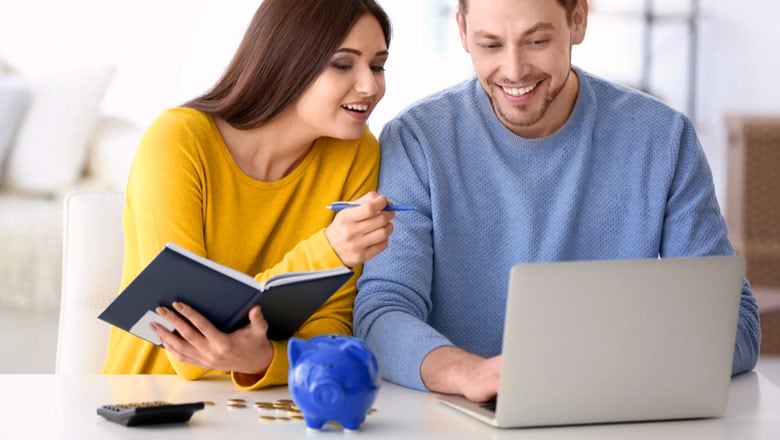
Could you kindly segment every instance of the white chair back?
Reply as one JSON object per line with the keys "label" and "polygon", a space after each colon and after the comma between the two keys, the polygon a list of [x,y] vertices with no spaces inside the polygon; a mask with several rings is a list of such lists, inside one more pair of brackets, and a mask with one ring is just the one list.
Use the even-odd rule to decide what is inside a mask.
{"label": "white chair back", "polygon": [[124,202],[124,194],[120,192],[73,192],[67,196],[64,203],[63,254],[61,302],[55,369],[55,373],[76,374],[99,373],[106,356],[109,325],[96,317],[116,296],[120,287],[124,247],[122,224],[122,214]]}

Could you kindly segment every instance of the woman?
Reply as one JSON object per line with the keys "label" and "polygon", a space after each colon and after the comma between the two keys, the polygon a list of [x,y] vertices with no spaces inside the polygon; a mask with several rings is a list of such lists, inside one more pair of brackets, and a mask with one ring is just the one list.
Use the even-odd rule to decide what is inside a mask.
{"label": "woman", "polygon": [[[231,63],[211,90],[181,107],[166,110],[151,124],[139,145],[128,182],[124,216],[125,250],[122,287],[126,286],[169,240],[218,262],[250,274],[261,281],[281,272],[332,268],[343,265],[354,268],[355,275],[294,334],[303,338],[326,333],[350,334],[355,282],[365,261],[383,250],[392,231],[392,213],[383,211],[388,200],[375,192],[379,158],[378,143],[364,123],[385,92],[384,69],[390,37],[390,21],[375,0],[265,0],[257,11]],[[157,310],[176,326],[176,333],[154,326],[166,350],[112,327],[104,373],[176,373],[190,380],[209,374],[230,372],[237,387],[251,389],[287,383],[286,341],[271,341],[266,338],[267,325],[259,305],[250,310],[250,324],[229,334],[220,332],[195,309],[179,302]],[[358,200],[360,206],[333,213],[324,207],[334,200]]]}

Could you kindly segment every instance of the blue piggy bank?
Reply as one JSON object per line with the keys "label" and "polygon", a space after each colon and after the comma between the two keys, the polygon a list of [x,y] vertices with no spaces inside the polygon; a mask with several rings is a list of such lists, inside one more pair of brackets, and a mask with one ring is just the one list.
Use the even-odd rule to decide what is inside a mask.
{"label": "blue piggy bank", "polygon": [[302,412],[308,429],[320,429],[327,422],[332,421],[339,422],[346,431],[358,430],[363,422],[377,395],[381,379],[376,358],[363,340],[351,336],[339,335],[321,335],[306,341],[299,338],[290,338],[288,345],[289,372],[288,385],[292,399]]}

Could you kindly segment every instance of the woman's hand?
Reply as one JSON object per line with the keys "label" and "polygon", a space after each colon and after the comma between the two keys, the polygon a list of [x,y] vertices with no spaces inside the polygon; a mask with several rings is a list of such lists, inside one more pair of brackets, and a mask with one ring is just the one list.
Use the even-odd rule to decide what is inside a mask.
{"label": "woman's hand", "polygon": [[370,192],[354,201],[360,205],[338,211],[333,221],[325,230],[326,236],[335,252],[346,266],[351,267],[362,263],[376,255],[387,247],[389,238],[393,230],[391,221],[396,215],[392,212],[382,210],[389,204],[387,198],[374,192]]}
{"label": "woman's hand", "polygon": [[162,341],[164,348],[179,361],[209,369],[230,371],[250,375],[261,375],[265,373],[273,356],[273,348],[266,335],[268,325],[263,316],[259,305],[253,306],[249,312],[249,324],[230,333],[222,333],[208,319],[191,307],[181,302],[173,302],[175,312],[163,307],[158,307],[156,312],[174,324],[177,333],[171,332],[157,324],[153,324],[155,330]]}

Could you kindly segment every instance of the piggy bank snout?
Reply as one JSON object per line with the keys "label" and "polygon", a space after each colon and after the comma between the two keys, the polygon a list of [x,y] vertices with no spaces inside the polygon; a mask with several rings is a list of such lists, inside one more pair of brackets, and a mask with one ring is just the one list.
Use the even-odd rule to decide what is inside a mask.
{"label": "piggy bank snout", "polygon": [[312,403],[324,409],[329,408],[339,407],[343,404],[345,397],[344,390],[340,384],[332,380],[326,380],[314,383],[311,387]]}

